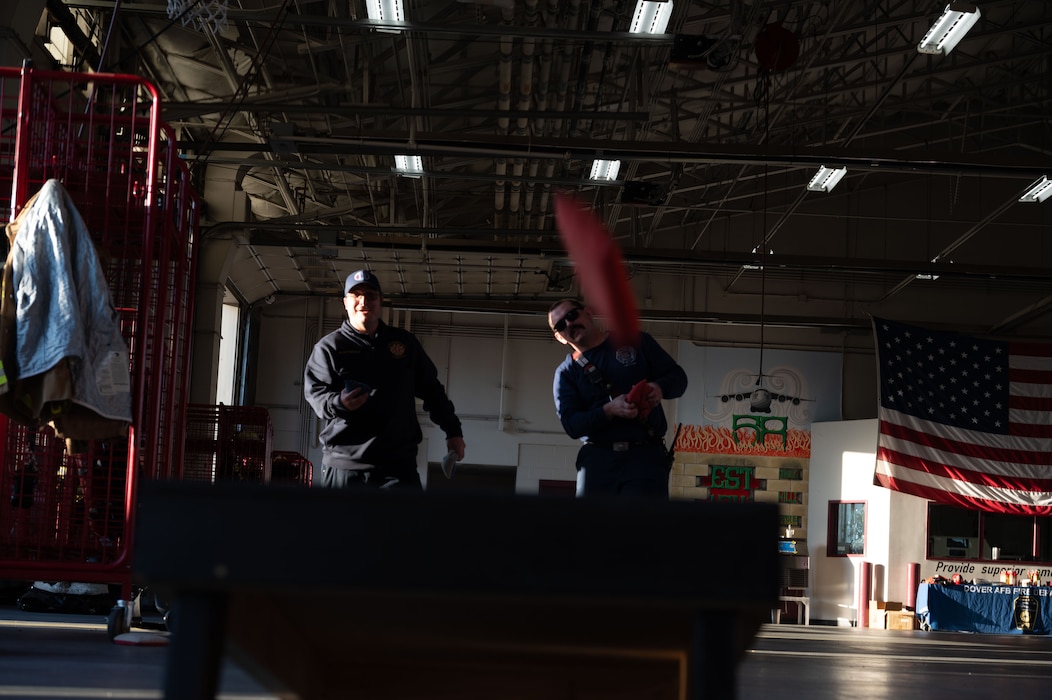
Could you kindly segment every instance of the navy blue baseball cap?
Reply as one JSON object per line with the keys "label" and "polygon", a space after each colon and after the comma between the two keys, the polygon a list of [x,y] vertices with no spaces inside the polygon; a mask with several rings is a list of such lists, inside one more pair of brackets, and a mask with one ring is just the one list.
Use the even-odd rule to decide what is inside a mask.
{"label": "navy blue baseball cap", "polygon": [[382,290],[378,279],[371,271],[362,269],[355,271],[348,275],[345,282],[344,293],[346,295],[354,288],[361,285],[365,285],[373,287],[376,291],[382,295]]}

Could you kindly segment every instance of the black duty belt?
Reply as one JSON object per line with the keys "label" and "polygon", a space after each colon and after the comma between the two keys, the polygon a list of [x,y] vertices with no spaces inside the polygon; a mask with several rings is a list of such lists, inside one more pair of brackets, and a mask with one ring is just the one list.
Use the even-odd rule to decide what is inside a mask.
{"label": "black duty belt", "polygon": [[660,446],[660,444],[654,441],[632,441],[602,442],[588,441],[586,444],[597,446],[617,452],[627,451],[635,447],[644,446]]}

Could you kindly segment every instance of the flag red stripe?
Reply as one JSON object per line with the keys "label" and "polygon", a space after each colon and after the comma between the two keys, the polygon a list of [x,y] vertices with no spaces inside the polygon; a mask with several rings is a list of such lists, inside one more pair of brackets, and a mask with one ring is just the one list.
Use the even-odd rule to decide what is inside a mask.
{"label": "flag red stripe", "polygon": [[1036,384],[1052,384],[1052,371],[1032,369],[1026,369],[1010,367],[1009,372],[1009,378],[1012,382]]}
{"label": "flag red stripe", "polygon": [[881,420],[879,433],[942,451],[955,453],[962,457],[962,461],[967,458],[1033,465],[1047,465],[1049,461],[1049,454],[1043,451],[1029,450],[1016,450],[1004,448],[994,448],[941,437],[925,432],[917,431],[905,426]]}
{"label": "flag red stripe", "polygon": [[913,495],[940,503],[962,507],[971,510],[979,510],[998,513],[1024,515],[1052,515],[1052,506],[1017,505],[986,499],[980,499],[919,484],[877,472],[874,478],[874,484],[899,492]]}
{"label": "flag red stripe", "polygon": [[1052,357],[1052,343],[1040,343],[1013,342],[1009,343],[1009,356],[1024,356],[1031,357],[1048,358]]}
{"label": "flag red stripe", "polygon": [[1008,400],[1010,408],[1023,410],[1046,411],[1052,411],[1052,397],[1010,395]]}
{"label": "flag red stripe", "polygon": [[880,446],[877,451],[877,459],[912,470],[942,477],[970,483],[982,487],[1000,488],[1031,492],[1052,492],[1052,479],[1030,478],[1006,474],[994,474],[954,465],[945,464]]}
{"label": "flag red stripe", "polygon": [[[1046,425],[1027,423],[1013,423],[1010,424],[1010,434],[1015,437],[1036,438],[1048,438],[1052,437],[1052,425]],[[1036,452],[1036,454],[1044,454],[1046,460],[1052,459],[1052,455],[1050,455],[1046,452]]]}

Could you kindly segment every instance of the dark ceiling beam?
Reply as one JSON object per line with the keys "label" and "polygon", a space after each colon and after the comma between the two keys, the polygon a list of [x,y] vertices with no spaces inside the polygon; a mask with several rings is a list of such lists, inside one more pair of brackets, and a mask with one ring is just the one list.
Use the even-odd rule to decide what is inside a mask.
{"label": "dark ceiling beam", "polygon": [[[211,165],[233,166],[290,171],[314,172],[318,171],[343,172],[376,177],[391,177],[395,175],[392,168],[371,167],[313,160],[278,159],[262,160],[257,157],[241,158],[207,157],[207,163]],[[426,176],[432,179],[474,181],[492,183],[496,177],[493,173],[435,170],[429,170]],[[520,182],[574,188],[581,186],[580,179],[534,176],[525,173],[514,178],[507,177]],[[618,186],[625,183],[619,180],[599,183],[595,186]],[[367,185],[362,181],[363,193]]]}
{"label": "dark ceiling beam", "polygon": [[[473,37],[484,36],[497,38],[506,36],[589,42],[599,39],[605,42],[622,43],[628,45],[673,46],[674,35],[558,29],[542,26],[462,23],[456,24],[434,24],[334,17],[323,14],[300,14],[290,11],[282,15],[275,11],[276,6],[259,10],[245,10],[230,6],[226,13],[227,22],[252,22],[268,26],[333,29],[338,28],[357,31],[366,34],[379,32],[377,41],[387,40],[391,32],[412,35],[416,34],[432,38],[440,36],[461,37]],[[120,5],[121,13],[153,15],[167,19],[167,7],[163,4],[127,2]],[[113,9],[113,0],[63,0],[66,7],[109,11]]]}
{"label": "dark ceiling beam", "polygon": [[[472,119],[517,118],[537,119],[584,118],[597,121],[631,121],[644,122],[651,119],[651,113],[642,111],[624,112],[570,112],[554,110],[534,110],[433,107],[421,108],[383,106],[348,103],[337,106],[312,104],[299,97],[294,101],[277,101],[272,98],[248,99],[238,102],[238,112],[260,112],[338,116],[350,118],[377,116],[420,117],[451,117]],[[221,101],[165,102],[162,107],[164,118],[169,122],[225,112],[231,106],[228,100]]]}
{"label": "dark ceiling beam", "polygon": [[[857,333],[872,332],[872,321],[868,318],[836,318],[811,316],[781,316],[744,313],[724,313],[641,310],[640,322],[682,323],[694,325],[747,326],[763,326],[771,328],[822,329],[831,332]],[[394,308],[421,311],[435,311],[489,313],[515,315],[544,316],[555,297],[548,296],[534,300],[525,300],[519,297],[466,298],[458,297],[435,297],[427,298],[413,297],[403,299],[385,296],[385,303]]]}
{"label": "dark ceiling beam", "polygon": [[[506,229],[454,230],[442,228],[415,229],[399,226],[338,227],[286,221],[282,222],[225,222],[208,227],[202,232],[206,238],[240,234],[253,246],[311,247],[312,243],[299,238],[299,231],[315,235],[317,242],[313,244],[321,255],[327,247],[335,258],[341,246],[391,250],[420,250],[424,245],[428,250],[533,257],[570,263],[565,250],[554,232],[545,240],[537,241],[537,230]],[[1005,266],[824,256],[762,255],[750,252],[660,249],[648,248],[625,248],[622,252],[626,264],[688,268],[700,266],[722,266],[736,269],[745,266],[759,267],[765,264],[772,272],[795,271],[826,273],[830,272],[893,275],[928,275],[941,278],[996,282],[1025,282],[1052,288],[1045,267]],[[485,233],[487,240],[471,238]]]}
{"label": "dark ceiling beam", "polygon": [[[1009,163],[1004,157],[928,151],[908,154],[896,151],[884,154],[868,149],[863,154],[840,147],[817,147],[798,150],[781,150],[774,146],[762,146],[628,141],[613,142],[601,139],[552,139],[508,136],[492,137],[477,135],[467,138],[452,138],[436,134],[418,133],[413,136],[412,152],[427,157],[493,157],[569,160],[615,159],[675,164],[720,163],[725,164],[809,167],[834,164],[865,171],[923,173],[968,176],[991,176],[1034,180],[1048,172],[1048,160],[1038,155],[1025,159],[1015,154]],[[403,133],[385,135],[377,132],[365,137],[333,137],[281,136],[280,141],[284,153],[291,150],[306,155],[394,155],[406,153],[410,135]],[[251,143],[179,141],[178,146],[183,152],[203,155],[260,151],[260,145]]]}

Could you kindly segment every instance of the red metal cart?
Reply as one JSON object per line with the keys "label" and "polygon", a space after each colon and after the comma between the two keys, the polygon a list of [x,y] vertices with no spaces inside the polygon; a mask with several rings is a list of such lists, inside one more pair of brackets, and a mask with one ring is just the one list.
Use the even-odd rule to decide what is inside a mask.
{"label": "red metal cart", "polygon": [[[173,131],[160,120],[161,104],[155,87],[135,76],[44,71],[25,66],[21,69],[0,68],[0,190],[11,193],[10,207],[0,208],[2,223],[13,220],[30,197],[49,179],[58,179],[66,189],[83,218],[96,245],[130,354],[132,422],[126,439],[90,441],[71,449],[47,426],[37,428],[0,415],[0,576],[16,579],[120,584],[124,606],[133,599],[130,572],[137,483],[140,478],[180,478],[189,367],[193,302],[194,250],[200,208],[186,166],[176,153]],[[124,628],[133,616],[111,612],[111,633]]]}
{"label": "red metal cart", "polygon": [[204,404],[191,404],[187,409],[185,448],[182,459],[182,479],[213,482],[222,481],[247,481],[267,483],[271,481],[271,468],[273,428],[269,413],[266,408]]}
{"label": "red metal cart", "polygon": [[291,484],[307,486],[311,486],[313,474],[313,465],[311,461],[296,451],[280,451],[274,450],[272,454],[272,460],[271,483],[278,484]]}

